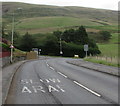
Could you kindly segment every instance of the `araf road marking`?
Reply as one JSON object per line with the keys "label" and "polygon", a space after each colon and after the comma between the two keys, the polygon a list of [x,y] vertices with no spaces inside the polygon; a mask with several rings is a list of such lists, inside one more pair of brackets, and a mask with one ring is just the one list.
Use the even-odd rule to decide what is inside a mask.
{"label": "araf road marking", "polygon": [[32,91],[29,91],[31,90],[27,88],[29,87],[24,86],[22,90],[22,93],[28,92],[26,93],[32,93]]}
{"label": "araf road marking", "polygon": [[51,82],[47,79],[45,79],[47,83]]}
{"label": "araf road marking", "polygon": [[68,77],[60,72],[56,72],[59,74],[66,78]]}
{"label": "araf road marking", "polygon": [[99,97],[101,97],[101,95],[95,92],[81,84],[75,81],[73,81],[74,83],[85,89],[95,95]]}
{"label": "araf road marking", "polygon": [[38,92],[36,91],[40,91],[44,93],[46,92],[44,91],[42,86],[32,86],[33,89],[36,94]]}
{"label": "araf road marking", "polygon": [[54,87],[50,85],[48,87],[49,92],[53,92],[54,91],[59,92],[59,90]]}
{"label": "araf road marking", "polygon": [[53,67],[50,67],[50,69],[55,70]]}

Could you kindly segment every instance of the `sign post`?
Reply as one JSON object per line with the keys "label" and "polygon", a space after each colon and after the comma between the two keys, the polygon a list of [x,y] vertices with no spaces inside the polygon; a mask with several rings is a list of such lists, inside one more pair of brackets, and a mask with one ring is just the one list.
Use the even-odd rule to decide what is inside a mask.
{"label": "sign post", "polygon": [[84,50],[86,53],[86,58],[87,58],[88,46],[88,44],[85,44],[84,46]]}

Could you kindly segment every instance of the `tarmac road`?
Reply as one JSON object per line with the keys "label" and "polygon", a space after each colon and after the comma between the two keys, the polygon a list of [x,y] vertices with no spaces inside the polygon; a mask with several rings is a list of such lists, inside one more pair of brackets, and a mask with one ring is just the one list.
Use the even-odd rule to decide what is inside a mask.
{"label": "tarmac road", "polygon": [[66,63],[67,60],[72,60],[69,58],[49,58],[51,59],[42,60],[38,60],[25,63],[19,70],[15,75],[6,101],[6,104],[61,104],[111,104],[117,104],[118,102],[118,77],[99,72],[98,72],[80,67],[76,66]]}

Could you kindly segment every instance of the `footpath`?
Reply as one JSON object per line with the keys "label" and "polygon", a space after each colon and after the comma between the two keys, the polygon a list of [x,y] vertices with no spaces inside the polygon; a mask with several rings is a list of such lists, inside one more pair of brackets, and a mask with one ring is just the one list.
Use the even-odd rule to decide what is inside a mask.
{"label": "footpath", "polygon": [[14,63],[11,65],[7,66],[3,68],[2,69],[2,82],[1,80],[0,85],[2,85],[2,103],[4,103],[6,99],[8,93],[12,80],[13,77],[15,72],[17,71],[17,68],[18,70],[20,66],[26,62],[25,59],[24,61],[20,61],[16,63]]}
{"label": "footpath", "polygon": [[117,67],[108,66],[100,64],[90,62],[82,60],[83,59],[74,59],[76,60],[71,60],[66,62],[77,66],[78,66],[86,68],[97,71],[105,73],[116,76],[120,76],[119,72],[119,68]]}

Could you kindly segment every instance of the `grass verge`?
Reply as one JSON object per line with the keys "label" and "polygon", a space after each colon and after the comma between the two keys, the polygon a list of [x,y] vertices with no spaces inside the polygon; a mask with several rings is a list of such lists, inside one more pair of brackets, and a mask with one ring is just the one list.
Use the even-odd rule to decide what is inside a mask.
{"label": "grass verge", "polygon": [[86,58],[83,60],[87,61],[100,64],[111,66],[118,67],[120,67],[120,64],[119,63],[115,64],[117,63],[106,62],[105,60],[99,60],[92,58]]}

